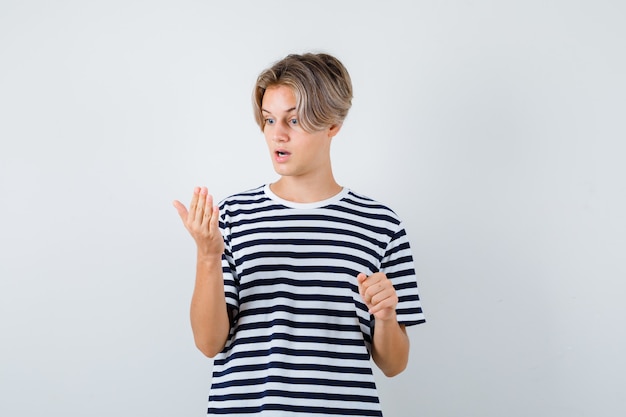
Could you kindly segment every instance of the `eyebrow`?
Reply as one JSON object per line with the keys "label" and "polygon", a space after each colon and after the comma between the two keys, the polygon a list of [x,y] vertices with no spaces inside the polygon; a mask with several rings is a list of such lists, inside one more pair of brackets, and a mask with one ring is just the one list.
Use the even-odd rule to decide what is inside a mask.
{"label": "eyebrow", "polygon": [[[292,112],[296,110],[296,107],[292,107],[292,108],[286,110],[285,113],[287,113]],[[261,108],[261,111],[266,113],[270,113],[271,115],[271,112],[265,109]]]}

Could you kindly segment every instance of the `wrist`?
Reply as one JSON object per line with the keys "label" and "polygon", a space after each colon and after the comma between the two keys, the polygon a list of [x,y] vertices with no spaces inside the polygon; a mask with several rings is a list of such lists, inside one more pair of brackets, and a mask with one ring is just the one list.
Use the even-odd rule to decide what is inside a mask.
{"label": "wrist", "polygon": [[377,326],[381,325],[386,326],[398,326],[397,316],[395,311],[392,313],[387,315],[383,318],[376,317],[375,319],[376,323]]}
{"label": "wrist", "polygon": [[220,265],[221,268],[221,262],[222,258],[221,254],[205,253],[199,250],[198,249],[197,256],[197,262],[208,266],[215,265]]}

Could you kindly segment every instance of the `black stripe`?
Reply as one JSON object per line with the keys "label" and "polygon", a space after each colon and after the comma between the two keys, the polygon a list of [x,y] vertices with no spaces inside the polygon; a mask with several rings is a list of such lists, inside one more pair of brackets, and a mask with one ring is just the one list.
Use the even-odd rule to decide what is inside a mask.
{"label": "black stripe", "polygon": [[281,383],[297,385],[308,385],[332,387],[360,388],[363,389],[376,389],[376,385],[372,382],[361,381],[352,379],[348,380],[315,378],[305,378],[293,377],[282,375],[271,375],[266,377],[250,379],[245,379],[229,381],[213,384],[212,388],[219,389],[237,386],[252,386],[254,387],[266,383]]}
{"label": "black stripe", "polygon": [[[350,331],[360,332],[360,328],[354,325],[348,325],[323,322],[300,322],[284,319],[273,319],[267,322],[257,321],[245,324],[238,324],[238,331],[258,329],[265,329],[277,326],[289,326],[290,328],[305,329],[312,329],[329,330],[341,332],[352,332]],[[325,316],[319,316],[322,318]]]}
{"label": "black stripe", "polygon": [[301,392],[272,389],[259,392],[250,392],[234,394],[218,395],[213,395],[209,396],[209,401],[231,401],[257,399],[272,396],[276,397],[295,398],[303,398],[319,400],[336,401],[346,401],[364,403],[379,403],[377,397],[365,395],[335,394],[328,392]]}
{"label": "black stripe", "polygon": [[314,364],[305,364],[291,363],[279,361],[271,361],[266,363],[235,366],[221,371],[213,371],[213,378],[216,378],[233,373],[238,374],[238,373],[253,372],[261,370],[274,369],[279,369],[305,371],[327,372],[341,374],[352,374],[371,375],[372,373],[371,369],[367,367],[359,367],[337,366]]}
{"label": "black stripe", "polygon": [[361,353],[337,352],[324,350],[302,349],[293,349],[282,347],[272,347],[269,349],[253,350],[243,351],[231,354],[227,359],[223,360],[215,361],[216,364],[224,365],[233,360],[244,358],[256,357],[259,358],[267,358],[274,354],[280,354],[295,357],[311,357],[313,361],[317,358],[325,358],[340,359],[360,361],[365,361],[369,360],[369,355]]}
{"label": "black stripe", "polygon": [[382,417],[382,413],[380,411],[372,410],[350,409],[323,407],[301,406],[293,406],[278,404],[267,404],[257,407],[242,407],[220,408],[208,408],[208,414],[231,414],[235,413],[244,414],[252,414],[259,413],[265,410],[280,411],[288,411],[294,413],[304,413],[328,415],[347,416],[355,416]]}
{"label": "black stripe", "polygon": [[240,258],[236,259],[236,265],[240,266],[245,262],[257,259],[268,258],[275,260],[282,258],[296,259],[335,260],[346,261],[361,265],[370,270],[375,270],[378,268],[371,263],[366,261],[363,256],[356,256],[343,253],[329,252],[315,252],[271,251],[259,251],[244,256]]}
{"label": "black stripe", "polygon": [[272,340],[283,340],[295,343],[305,343],[324,344],[338,346],[363,346],[363,341],[356,339],[347,339],[327,337],[317,336],[300,336],[284,333],[273,333],[270,335],[238,338],[231,346],[231,348],[235,346],[247,344],[253,344],[266,343]]}
{"label": "black stripe", "polygon": [[[336,238],[343,236],[353,237],[367,242],[379,248],[384,249],[387,245],[387,241],[380,241],[374,238],[352,230],[336,228],[315,226],[297,226],[290,227],[288,226],[281,227],[275,226],[271,227],[268,226],[264,227],[257,227],[242,230],[231,234],[231,240],[246,236],[254,235],[258,234],[263,235],[275,235],[282,236],[290,234],[326,234],[333,237],[323,240],[328,244],[333,244],[334,241],[342,241]],[[309,242],[312,240],[306,239],[284,239],[277,239],[283,243],[287,243],[293,240],[298,241]],[[232,251],[235,252],[241,248],[241,246],[233,246]],[[384,233],[374,232],[377,235],[384,235]],[[265,239],[259,239],[260,242]]]}
{"label": "black stripe", "polygon": [[284,298],[292,300],[306,301],[310,301],[333,302],[338,303],[353,302],[353,298],[344,296],[317,294],[300,294],[284,291],[276,291],[271,293],[253,294],[241,297],[240,294],[240,306],[248,302],[262,300],[274,300],[280,298]]}
{"label": "black stripe", "polygon": [[[374,250],[360,244],[343,240],[319,239],[284,239],[265,238],[261,239],[256,239],[247,241],[237,245],[236,244],[232,251],[240,250],[244,248],[257,246],[258,245],[271,245],[276,246],[280,245],[305,246],[320,246],[326,248],[330,246],[337,247],[345,247],[360,251],[380,260],[381,258],[380,254]],[[385,243],[374,241],[377,247],[384,249]]]}

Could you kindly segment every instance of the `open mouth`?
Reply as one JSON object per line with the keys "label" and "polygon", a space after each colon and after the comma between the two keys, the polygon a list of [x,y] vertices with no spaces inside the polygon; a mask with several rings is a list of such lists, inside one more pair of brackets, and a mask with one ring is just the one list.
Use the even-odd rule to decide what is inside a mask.
{"label": "open mouth", "polygon": [[279,150],[280,151],[276,151],[276,155],[279,157],[284,157],[290,155],[290,153],[285,151]]}

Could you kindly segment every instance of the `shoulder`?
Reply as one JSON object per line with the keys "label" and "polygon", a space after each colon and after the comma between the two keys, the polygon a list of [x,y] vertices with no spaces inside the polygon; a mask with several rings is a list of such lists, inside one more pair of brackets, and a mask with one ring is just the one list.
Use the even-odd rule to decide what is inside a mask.
{"label": "shoulder", "polygon": [[219,202],[219,207],[221,209],[235,205],[245,205],[254,204],[262,201],[268,198],[264,192],[264,185],[263,185],[230,195]]}
{"label": "shoulder", "polygon": [[264,216],[270,216],[283,208],[270,198],[265,191],[265,184],[257,187],[231,195],[220,201],[219,208],[222,218],[228,222],[236,222],[247,219],[254,218],[260,218]]}
{"label": "shoulder", "polygon": [[346,207],[359,212],[365,216],[383,219],[399,225],[401,220],[394,210],[391,209],[388,205],[368,196],[349,189],[347,194],[342,200],[343,205]]}

